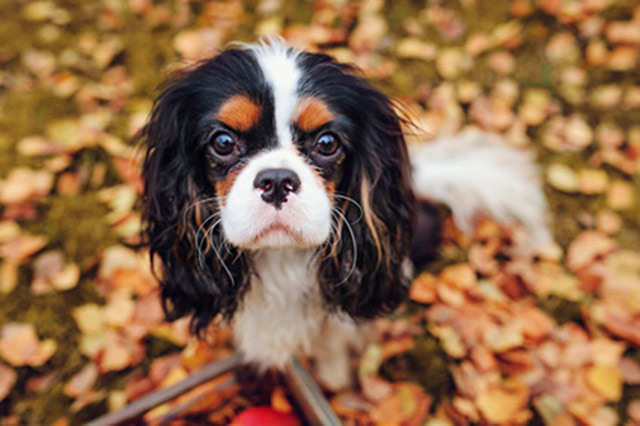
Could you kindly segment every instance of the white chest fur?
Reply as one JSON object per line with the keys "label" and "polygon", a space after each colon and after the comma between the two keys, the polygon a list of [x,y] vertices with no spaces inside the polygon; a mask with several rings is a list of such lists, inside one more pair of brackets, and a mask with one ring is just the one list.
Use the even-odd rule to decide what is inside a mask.
{"label": "white chest fur", "polygon": [[234,317],[233,325],[236,347],[242,351],[247,361],[256,364],[259,368],[274,367],[283,368],[293,355],[301,351],[309,353],[313,341],[318,337],[327,314],[322,307],[321,298],[316,280],[316,269],[313,250],[288,249],[267,249],[256,251],[253,259],[257,274],[252,277],[251,286]]}

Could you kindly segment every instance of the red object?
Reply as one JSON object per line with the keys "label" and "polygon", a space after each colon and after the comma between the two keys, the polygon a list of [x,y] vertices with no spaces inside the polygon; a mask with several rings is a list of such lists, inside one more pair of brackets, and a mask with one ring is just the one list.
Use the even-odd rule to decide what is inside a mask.
{"label": "red object", "polygon": [[273,408],[266,406],[261,407],[252,407],[247,409],[234,418],[231,424],[233,426],[301,426],[301,423],[298,417],[291,413],[286,413],[274,410]]}

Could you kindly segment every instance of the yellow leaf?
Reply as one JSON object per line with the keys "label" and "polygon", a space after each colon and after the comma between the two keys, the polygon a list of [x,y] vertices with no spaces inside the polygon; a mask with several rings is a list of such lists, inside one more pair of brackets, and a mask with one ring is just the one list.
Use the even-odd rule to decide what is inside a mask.
{"label": "yellow leaf", "polygon": [[587,383],[597,392],[611,402],[619,400],[622,394],[622,378],[619,369],[615,366],[593,366],[587,372]]}

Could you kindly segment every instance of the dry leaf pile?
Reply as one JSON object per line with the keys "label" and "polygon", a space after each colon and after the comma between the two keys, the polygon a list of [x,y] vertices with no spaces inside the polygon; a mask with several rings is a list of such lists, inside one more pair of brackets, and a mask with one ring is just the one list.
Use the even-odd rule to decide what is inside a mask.
{"label": "dry leaf pile", "polygon": [[[375,85],[400,99],[424,134],[413,131],[408,143],[420,143],[441,132],[454,132],[470,126],[502,134],[508,142],[538,153],[557,244],[535,253],[526,250],[522,232],[480,220],[473,236],[462,236],[448,220],[439,257],[412,283],[410,301],[394,318],[377,321],[371,342],[353,366],[358,388],[331,396],[331,404],[347,424],[457,425],[464,424],[640,425],[640,7],[634,0],[464,0],[415,2],[383,0],[341,1],[195,1],[110,0],[98,2],[0,1],[0,316],[0,424],[76,424],[121,407],[154,390],[171,385],[231,351],[229,330],[213,326],[204,342],[189,335],[187,319],[166,324],[146,249],[140,247],[140,150],[129,141],[145,122],[158,84],[172,70],[211,55],[231,40],[252,41],[262,34],[279,33],[299,47],[323,51],[359,66]],[[226,423],[248,406],[267,405],[280,412],[295,412],[279,381],[263,386],[240,385],[224,376],[146,414],[145,420]]]}

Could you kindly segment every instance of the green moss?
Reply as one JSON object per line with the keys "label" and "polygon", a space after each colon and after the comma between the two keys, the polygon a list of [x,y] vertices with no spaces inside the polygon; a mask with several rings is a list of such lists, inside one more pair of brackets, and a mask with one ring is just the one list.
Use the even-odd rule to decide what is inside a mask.
{"label": "green moss", "polygon": [[573,322],[581,324],[583,322],[582,307],[580,303],[571,301],[555,296],[549,296],[539,300],[539,307],[550,316],[555,319],[558,324],[564,324],[569,322]]}
{"label": "green moss", "polygon": [[60,196],[52,197],[48,205],[44,209],[44,220],[30,225],[27,228],[36,233],[44,233],[50,237],[50,248],[62,248],[66,256],[82,266],[87,261],[99,253],[105,248],[117,242],[117,237],[112,229],[104,219],[108,211],[107,207],[100,201],[95,193],[90,193],[71,196]]}
{"label": "green moss", "polygon": [[443,350],[435,337],[427,334],[416,339],[414,347],[406,353],[387,360],[381,367],[381,375],[389,380],[405,380],[418,383],[434,398],[435,404],[455,390],[450,368],[452,362]]}
{"label": "green moss", "polygon": [[40,87],[35,87],[29,90],[8,92],[1,98],[0,109],[0,128],[9,133],[16,139],[21,138],[25,136],[43,133],[48,122],[56,118],[72,115],[78,111],[75,105],[67,100],[55,97],[48,88]]}

